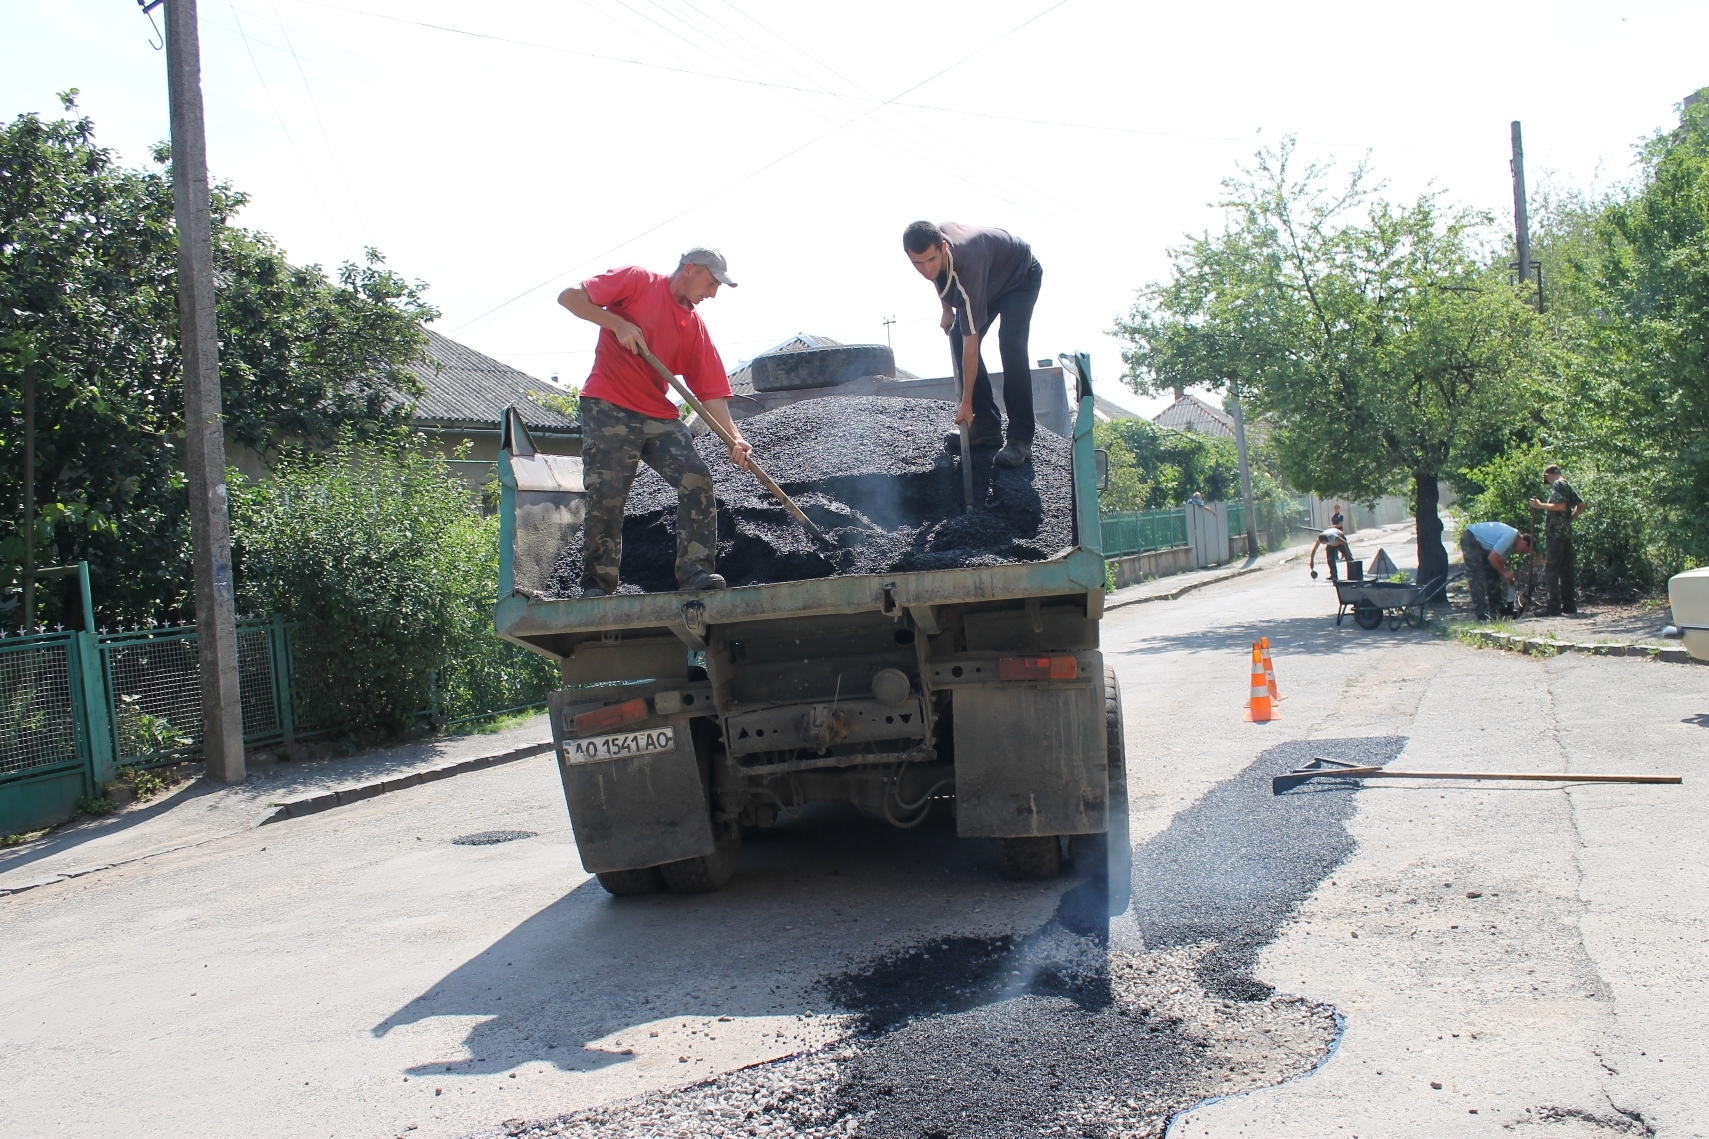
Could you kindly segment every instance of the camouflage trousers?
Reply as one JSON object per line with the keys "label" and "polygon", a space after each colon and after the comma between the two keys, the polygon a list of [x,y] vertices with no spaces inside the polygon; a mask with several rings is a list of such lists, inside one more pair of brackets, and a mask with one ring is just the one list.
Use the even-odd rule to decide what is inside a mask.
{"label": "camouflage trousers", "polygon": [[1484,548],[1468,530],[1463,532],[1460,543],[1466,572],[1467,582],[1475,612],[1481,618],[1499,616],[1503,601],[1502,580],[1489,561],[1490,551]]}
{"label": "camouflage trousers", "polygon": [[696,451],[687,425],[679,419],[655,419],[604,400],[583,398],[580,403],[583,432],[582,466],[586,498],[582,584],[613,592],[618,588],[625,504],[640,462],[645,463],[679,491],[675,575],[680,586],[713,571],[716,546],[716,507],[711,473]]}

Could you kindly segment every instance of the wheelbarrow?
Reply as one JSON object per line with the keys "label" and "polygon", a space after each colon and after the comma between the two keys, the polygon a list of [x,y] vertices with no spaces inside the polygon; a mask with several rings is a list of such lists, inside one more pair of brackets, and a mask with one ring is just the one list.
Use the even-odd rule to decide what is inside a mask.
{"label": "wheelbarrow", "polygon": [[1351,612],[1356,625],[1365,630],[1376,630],[1387,617],[1391,631],[1399,629],[1403,624],[1408,627],[1421,627],[1429,621],[1424,605],[1437,583],[1433,581],[1423,585],[1376,580],[1334,581],[1339,604],[1336,625],[1340,625],[1344,616]]}

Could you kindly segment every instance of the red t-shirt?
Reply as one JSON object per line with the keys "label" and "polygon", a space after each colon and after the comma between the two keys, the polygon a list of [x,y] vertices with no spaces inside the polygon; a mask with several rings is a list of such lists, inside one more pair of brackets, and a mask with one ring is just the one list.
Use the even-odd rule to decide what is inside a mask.
{"label": "red t-shirt", "polygon": [[[698,312],[679,303],[670,291],[669,278],[635,265],[608,271],[583,282],[582,287],[591,301],[640,327],[653,354],[675,374],[683,377],[694,394],[703,400],[727,398],[732,394],[722,361]],[[672,419],[680,413],[666,396],[667,383],[644,358],[625,349],[610,330],[602,328],[598,338],[594,365],[581,393],[584,397],[604,400],[650,417]]]}

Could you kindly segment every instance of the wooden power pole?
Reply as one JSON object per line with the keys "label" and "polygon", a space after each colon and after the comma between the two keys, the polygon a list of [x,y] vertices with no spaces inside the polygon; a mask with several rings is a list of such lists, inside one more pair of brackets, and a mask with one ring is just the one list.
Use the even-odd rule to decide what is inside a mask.
{"label": "wooden power pole", "polygon": [[1246,535],[1248,539],[1248,559],[1257,558],[1259,550],[1256,529],[1256,521],[1242,404],[1238,384],[1230,384],[1226,405],[1231,412],[1234,420],[1238,464],[1244,510]]}
{"label": "wooden power pole", "polygon": [[1527,201],[1524,173],[1521,122],[1516,120],[1511,122],[1511,142],[1512,150],[1511,167],[1514,197],[1518,279],[1522,288],[1530,280],[1531,272]]}
{"label": "wooden power pole", "polygon": [[185,450],[193,546],[195,604],[198,634],[204,756],[209,779],[236,784],[245,778],[238,662],[212,262],[210,204],[203,103],[200,81],[198,22],[196,0],[165,0],[174,201],[178,239],[177,278],[184,391]]}

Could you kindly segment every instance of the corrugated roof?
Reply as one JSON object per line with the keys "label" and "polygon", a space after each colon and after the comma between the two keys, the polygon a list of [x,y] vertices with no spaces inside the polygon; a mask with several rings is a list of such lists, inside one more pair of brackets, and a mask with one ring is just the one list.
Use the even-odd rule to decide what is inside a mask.
{"label": "corrugated roof", "polygon": [[534,396],[557,393],[562,390],[426,328],[427,344],[423,360],[413,369],[426,390],[416,403],[412,421],[420,426],[486,427],[497,431],[504,407],[516,404],[527,426],[548,431],[563,431],[579,427],[579,423],[536,402]]}
{"label": "corrugated roof", "polygon": [[1181,429],[1191,429],[1207,435],[1229,437],[1235,434],[1232,416],[1192,395],[1184,395],[1153,418],[1152,422],[1160,426]]}

